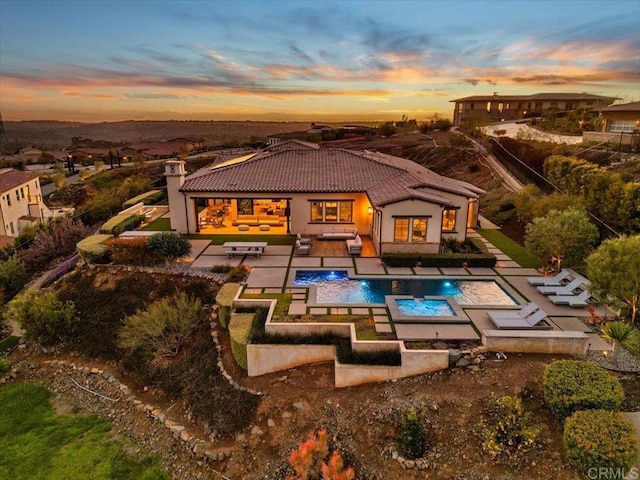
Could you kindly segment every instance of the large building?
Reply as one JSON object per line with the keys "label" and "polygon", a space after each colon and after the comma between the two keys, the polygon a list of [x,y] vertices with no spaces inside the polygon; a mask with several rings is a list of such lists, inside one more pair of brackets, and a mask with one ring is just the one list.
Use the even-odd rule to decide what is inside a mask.
{"label": "large building", "polygon": [[166,172],[172,229],[180,233],[288,234],[293,233],[323,236],[337,231],[369,236],[378,255],[390,252],[438,253],[442,239],[451,238],[462,241],[466,238],[467,227],[476,227],[479,197],[484,191],[468,183],[442,176],[412,161],[376,152],[358,152],[341,149],[324,149],[308,142],[290,141],[277,144],[272,148],[206,167],[186,177],[182,161],[166,161]]}
{"label": "large building", "polygon": [[638,144],[640,136],[640,102],[632,102],[630,103],[614,105],[599,109],[602,120],[602,128],[600,132],[584,132],[584,141],[607,142],[615,142],[619,144]]}
{"label": "large building", "polygon": [[51,217],[51,213],[42,200],[42,194],[40,189],[39,176],[35,173],[15,170],[10,168],[0,169],[0,235],[12,237],[18,236],[23,229]]}
{"label": "large building", "polygon": [[461,98],[450,101],[455,103],[453,122],[456,126],[468,119],[474,119],[486,124],[539,116],[548,111],[564,112],[581,109],[597,111],[610,105],[620,98],[595,95],[584,93],[541,93],[529,95],[499,95],[495,93],[491,95],[480,95]]}

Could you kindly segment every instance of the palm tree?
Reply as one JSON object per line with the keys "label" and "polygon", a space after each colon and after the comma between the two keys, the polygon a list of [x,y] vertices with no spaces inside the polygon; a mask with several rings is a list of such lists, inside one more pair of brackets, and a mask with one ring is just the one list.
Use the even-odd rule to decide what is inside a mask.
{"label": "palm tree", "polygon": [[616,367],[618,364],[619,347],[623,344],[631,339],[634,334],[635,330],[632,325],[621,321],[613,321],[607,323],[600,327],[601,334],[606,341],[610,342],[613,346],[612,362]]}

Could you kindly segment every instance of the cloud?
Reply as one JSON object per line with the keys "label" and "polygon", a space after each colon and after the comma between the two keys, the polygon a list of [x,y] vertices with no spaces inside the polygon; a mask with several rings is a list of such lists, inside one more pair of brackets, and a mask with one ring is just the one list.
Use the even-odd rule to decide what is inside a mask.
{"label": "cloud", "polygon": [[295,58],[297,58],[311,64],[314,64],[315,62],[307,53],[299,48],[293,41],[289,41],[288,43],[289,49]]}

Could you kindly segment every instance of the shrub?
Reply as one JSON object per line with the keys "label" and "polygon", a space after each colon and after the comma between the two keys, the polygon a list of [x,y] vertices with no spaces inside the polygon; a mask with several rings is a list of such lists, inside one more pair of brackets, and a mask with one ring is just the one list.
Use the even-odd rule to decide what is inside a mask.
{"label": "shrub", "polygon": [[243,266],[237,266],[239,267],[234,267],[230,269],[226,277],[225,281],[230,282],[237,283],[242,281],[246,278],[247,272],[247,267]]}
{"label": "shrub", "polygon": [[326,430],[321,430],[316,433],[312,432],[309,434],[308,439],[300,444],[297,449],[292,452],[289,459],[289,463],[295,472],[296,476],[287,476],[285,480],[309,480],[313,479],[334,480],[353,480],[355,477],[355,471],[350,467],[345,469],[343,460],[341,455],[338,451],[334,450],[329,458],[329,445]]}
{"label": "shrub", "polygon": [[497,260],[494,254],[471,254],[461,253],[439,254],[396,253],[386,253],[382,255],[382,260],[386,265],[394,267],[415,267],[418,262],[423,266],[442,267],[461,267],[465,266],[472,267],[487,267],[491,268],[495,266]]}
{"label": "shrub", "polygon": [[118,335],[118,346],[131,351],[139,349],[154,356],[176,356],[180,351],[182,345],[197,328],[203,317],[203,310],[201,301],[182,292],[176,296],[159,300],[151,304],[145,311],[137,310],[136,314],[126,317],[124,324]]}
{"label": "shrub", "polygon": [[634,425],[619,413],[600,410],[577,411],[567,419],[564,428],[563,441],[568,461],[577,471],[586,477],[593,478],[588,475],[596,469],[604,468],[616,471],[627,469],[632,466],[637,456],[637,444]]}
{"label": "shrub", "polygon": [[505,396],[496,400],[486,414],[487,418],[480,423],[481,444],[483,451],[489,454],[494,459],[501,456],[505,456],[512,459],[516,459],[531,449],[540,433],[540,428],[532,423],[530,419],[530,413],[525,412],[520,397]]}
{"label": "shrub", "polygon": [[62,302],[52,293],[42,293],[33,289],[23,294],[10,301],[4,318],[17,320],[25,331],[27,338],[32,339],[43,345],[51,345],[68,340],[74,331],[77,318],[74,304],[70,301]]}
{"label": "shrub", "polygon": [[233,268],[229,265],[224,264],[222,265],[214,265],[211,270],[212,273],[227,273]]}
{"label": "shrub", "polygon": [[590,362],[584,361],[561,360],[552,363],[546,367],[543,377],[544,398],[545,402],[555,416],[563,420],[579,410],[600,409],[614,411],[619,408],[624,398],[624,392],[618,380],[610,375],[602,368]]}
{"label": "shrub", "polygon": [[68,218],[64,218],[59,221],[51,223],[47,229],[39,233],[28,248],[20,252],[19,256],[25,263],[28,270],[33,271],[37,271],[46,268],[52,261],[61,257],[65,258],[74,253],[77,243],[89,235],[90,233],[89,229],[79,221]]}
{"label": "shrub", "polygon": [[104,223],[100,229],[99,232],[103,234],[111,234],[118,235],[125,231],[132,230],[139,226],[144,219],[144,216],[126,213],[128,214],[119,214],[113,217]]}
{"label": "shrub", "polygon": [[255,315],[255,313],[231,313],[231,318],[229,324],[229,332],[231,347],[236,363],[242,368],[247,370],[248,366],[247,353],[247,345],[249,342],[250,336]]}
{"label": "shrub", "polygon": [[11,363],[7,360],[3,358],[0,358],[0,376],[2,376],[9,372],[11,369]]}
{"label": "shrub", "polygon": [[105,242],[113,237],[112,235],[104,234],[100,234],[98,235],[93,235],[86,238],[77,243],[76,248],[81,257],[88,263],[104,263],[108,261],[109,255],[109,249]]}
{"label": "shrub", "polygon": [[3,293],[3,301],[8,301],[22,289],[29,279],[29,277],[24,262],[15,256],[5,261],[0,262],[0,292]]}
{"label": "shrub", "polygon": [[240,286],[238,283],[226,283],[220,289],[216,297],[216,303],[218,306],[218,317],[223,328],[226,328],[229,323],[231,311],[233,304],[233,300]]}
{"label": "shrub", "polygon": [[166,258],[175,259],[189,255],[191,251],[191,245],[187,238],[175,233],[169,232],[161,232],[150,236],[147,242],[147,247],[150,251]]}
{"label": "shrub", "polygon": [[400,431],[396,441],[399,450],[402,455],[408,458],[413,459],[421,457],[425,454],[428,446],[428,434],[426,424],[426,415],[423,408],[417,409],[410,407],[405,407],[401,413],[401,418]]}
{"label": "shrub", "polygon": [[127,208],[144,201],[145,204],[154,204],[158,201],[164,196],[164,192],[161,190],[151,190],[141,194],[127,200],[122,204],[122,208]]}
{"label": "shrub", "polygon": [[54,269],[52,270],[42,283],[40,287],[44,288],[50,285],[57,280],[75,268],[80,258],[79,254],[75,254],[69,258],[61,263]]}
{"label": "shrub", "polygon": [[111,260],[116,264],[133,265],[151,265],[160,262],[163,257],[149,250],[147,246],[147,238],[133,237],[135,238],[119,238],[111,239],[106,242]]}

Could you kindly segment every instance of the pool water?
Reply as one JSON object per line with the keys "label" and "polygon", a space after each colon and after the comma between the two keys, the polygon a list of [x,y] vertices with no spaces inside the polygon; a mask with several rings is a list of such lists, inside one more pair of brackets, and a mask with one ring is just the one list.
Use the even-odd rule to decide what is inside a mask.
{"label": "pool water", "polygon": [[451,297],[460,305],[464,306],[487,305],[498,306],[517,305],[516,301],[494,280],[436,279],[396,278],[366,278],[350,279],[346,271],[302,271],[298,270],[294,282],[294,286],[316,286],[317,290],[316,303],[345,304],[385,304],[385,295],[411,295],[418,298],[426,296]]}
{"label": "pool water", "polygon": [[457,314],[446,300],[418,299],[395,299],[395,302],[401,315],[410,316],[426,316],[430,317],[435,316],[454,316]]}

